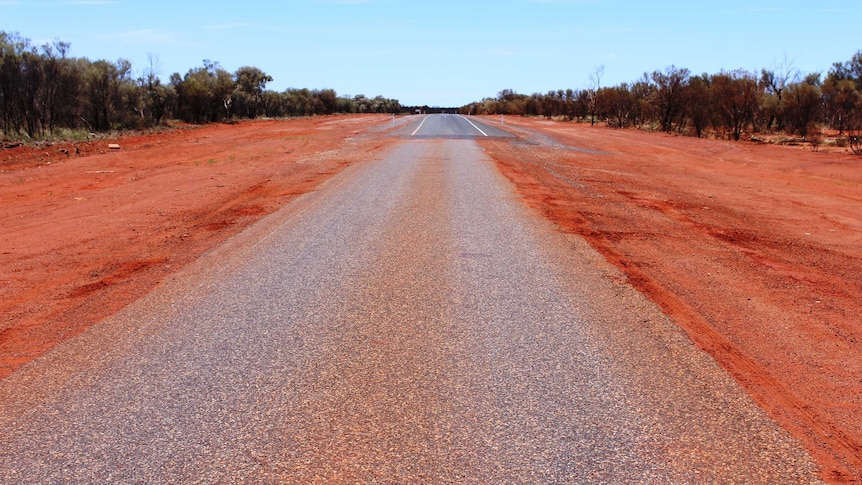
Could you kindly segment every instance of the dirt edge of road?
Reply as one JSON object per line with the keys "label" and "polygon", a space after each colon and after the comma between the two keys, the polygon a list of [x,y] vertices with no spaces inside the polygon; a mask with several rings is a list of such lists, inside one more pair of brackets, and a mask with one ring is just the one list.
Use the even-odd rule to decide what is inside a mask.
{"label": "dirt edge of road", "polygon": [[121,136],[117,139],[18,147],[0,151],[0,223],[5,229],[0,239],[0,378],[6,377],[20,367],[148,293],[176,271],[300,195],[310,192],[351,164],[366,162],[391,141],[378,135],[392,129],[391,115],[333,116],[285,120],[265,120],[189,127],[158,133]]}
{"label": "dirt edge of road", "polygon": [[[842,421],[859,409],[859,399],[847,398],[837,406],[850,407],[842,418],[821,401],[854,391],[825,383],[824,365],[806,367],[794,361],[819,358],[804,348],[805,339],[794,342],[795,348],[769,350],[768,336],[747,331],[743,327],[761,324],[745,305],[724,303],[720,294],[704,292],[708,287],[721,292],[721,282],[706,284],[699,280],[706,274],[678,269],[678,259],[710,259],[710,252],[728,250],[715,245],[716,234],[749,231],[768,238],[754,221],[741,228],[752,207],[739,208],[730,193],[721,203],[714,198],[674,206],[673,199],[696,199],[700,178],[708,178],[713,167],[698,168],[696,182],[686,182],[689,159],[712,157],[718,143],[722,154],[732,160],[730,171],[745,170],[746,162],[737,163],[720,142],[673,139],[664,135],[593,128],[528,119],[508,120],[507,128],[520,138],[485,140],[481,142],[500,170],[515,186],[523,201],[567,232],[577,234],[627,275],[629,283],[653,300],[686,331],[694,343],[722,365],[777,422],[803,442],[822,468],[821,477],[832,483],[858,482],[862,476],[862,440],[852,429],[859,429],[859,422]],[[741,282],[752,299],[764,299],[777,318],[800,312],[791,302],[769,297],[774,288],[763,286],[755,274],[763,267],[735,261],[731,281]],[[853,315],[854,307],[818,319],[819,314],[787,321],[808,338],[834,339],[823,322]],[[690,214],[689,205],[726,203],[727,214],[742,213],[739,217],[704,220]],[[808,262],[788,254],[781,264],[794,263],[802,281],[815,280],[822,275],[806,276]],[[628,142],[649,157],[648,168],[638,167],[637,154],[615,151]],[[687,231],[671,244],[663,234],[646,229],[654,225]],[[826,375],[843,372],[843,381],[854,382],[855,368],[840,370],[840,364],[828,367]],[[858,356],[857,327],[843,329],[852,348],[849,354]],[[657,160],[668,157],[685,168],[676,173]],[[804,374],[791,379],[776,370],[783,366]],[[779,147],[773,156],[790,158],[795,154]],[[833,154],[820,157],[838,157],[840,163],[855,163],[852,159]],[[747,151],[747,145],[732,145],[729,152]],[[838,277],[827,283],[839,286],[847,282]],[[824,385],[799,386],[808,380]],[[800,165],[810,164],[807,152]],[[650,186],[651,169],[657,176]],[[805,250],[828,252],[812,246]],[[765,170],[753,176],[764,177]],[[666,222],[671,214],[674,224]]]}

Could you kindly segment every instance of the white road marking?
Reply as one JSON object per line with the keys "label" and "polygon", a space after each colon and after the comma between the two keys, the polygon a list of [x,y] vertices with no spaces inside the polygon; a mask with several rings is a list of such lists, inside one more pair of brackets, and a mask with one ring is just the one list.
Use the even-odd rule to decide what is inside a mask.
{"label": "white road marking", "polygon": [[423,119],[419,126],[414,131],[414,132],[410,135],[413,136],[417,133],[424,123],[428,118],[428,115],[426,115]]}
{"label": "white road marking", "polygon": [[477,130],[483,135],[487,137],[489,135],[479,128],[471,121],[462,115],[458,115],[460,116],[464,119],[472,126]]}

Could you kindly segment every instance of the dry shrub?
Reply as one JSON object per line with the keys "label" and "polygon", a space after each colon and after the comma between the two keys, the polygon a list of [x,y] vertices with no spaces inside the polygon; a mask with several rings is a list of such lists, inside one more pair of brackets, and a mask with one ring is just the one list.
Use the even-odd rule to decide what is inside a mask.
{"label": "dry shrub", "polygon": [[857,155],[862,156],[862,135],[851,135],[848,137],[849,141],[849,145],[852,152]]}

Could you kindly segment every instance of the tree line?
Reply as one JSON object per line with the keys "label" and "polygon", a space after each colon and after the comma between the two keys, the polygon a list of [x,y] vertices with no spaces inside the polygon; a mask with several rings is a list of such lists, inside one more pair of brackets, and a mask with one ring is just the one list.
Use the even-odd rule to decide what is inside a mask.
{"label": "tree line", "polygon": [[[210,59],[182,75],[173,72],[166,84],[159,78],[157,62],[150,58],[150,64],[136,76],[128,60],[111,61],[69,57],[70,44],[59,40],[36,47],[18,34],[0,31],[0,135],[11,138],[52,136],[65,129],[95,131],[152,127],[173,119],[194,123],[216,122],[238,118],[281,117],[341,113],[397,113],[405,110],[396,99],[340,96],[332,89],[288,89],[282,92],[265,89],[273,79],[258,67],[244,66],[231,73]],[[824,77],[818,73],[803,75],[788,62],[757,73],[739,69],[711,74],[692,75],[688,69],[672,66],[643,75],[642,79],[613,86],[601,86],[602,65],[590,77],[590,88],[558,90],[527,95],[508,90],[461,108],[462,113],[525,115],[600,123],[617,128],[637,127],[698,136],[715,136],[737,139],[776,131],[815,139],[823,128],[858,136],[862,126],[862,50],[846,62],[835,62]]]}
{"label": "tree line", "polygon": [[341,113],[394,113],[402,110],[398,100],[360,95],[351,97],[339,96],[333,89],[290,89],[280,92],[266,89],[266,85],[274,79],[258,68],[244,65],[231,74],[214,61],[204,60],[202,66],[191,68],[186,74],[172,73],[165,85],[158,76],[156,61],[150,57],[150,64],[136,77],[129,61],[121,59],[116,62],[69,57],[70,44],[59,40],[36,47],[18,34],[0,31],[0,135],[11,138],[36,138],[54,135],[64,129],[95,131],[145,128],[162,124],[171,118],[193,123],[218,122],[237,118],[280,117]]}
{"label": "tree line", "polygon": [[708,135],[738,139],[752,134],[781,132],[804,137],[818,137],[822,127],[835,130],[841,135],[862,130],[862,51],[858,51],[849,61],[834,63],[823,79],[820,73],[802,75],[787,61],[772,69],[762,69],[759,74],[741,69],[710,74],[692,75],[688,69],[672,66],[643,75],[642,79],[613,86],[601,86],[602,65],[590,77],[591,87],[581,90],[568,89],[526,95],[503,89],[495,98],[487,98],[461,108],[462,113],[526,115],[601,123],[615,128],[640,127],[701,137]]}

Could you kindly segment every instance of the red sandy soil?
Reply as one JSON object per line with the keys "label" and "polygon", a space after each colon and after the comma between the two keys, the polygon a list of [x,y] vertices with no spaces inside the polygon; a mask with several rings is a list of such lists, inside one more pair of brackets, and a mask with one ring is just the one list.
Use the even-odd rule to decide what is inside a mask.
{"label": "red sandy soil", "polygon": [[[390,116],[352,116],[210,125],[110,140],[0,149],[0,364],[0,378],[146,294],[164,279],[208,250],[298,195],[310,191],[351,163],[369,160],[369,153],[384,145],[380,137],[362,136],[369,131],[389,128]],[[109,142],[121,145],[119,150],[108,149]]]}
{"label": "red sandy soil", "polygon": [[[700,346],[726,368],[775,419],[806,444],[823,468],[823,477],[830,482],[850,482],[862,478],[862,238],[862,159],[835,151],[814,153],[800,148],[696,139],[518,118],[506,118],[506,128],[522,136],[517,139],[482,140],[483,146],[530,204],[567,231],[580,234],[626,274],[630,282],[658,303]],[[319,184],[351,163],[366,161],[391,141],[364,134],[388,128],[389,117],[361,116],[213,125],[110,140],[0,150],[0,365],[2,377],[147,293],[167,276],[258,219]],[[107,143],[120,143],[121,150],[108,150]]]}
{"label": "red sandy soil", "polygon": [[[826,153],[799,148],[691,138],[524,118],[505,118],[506,128],[520,135],[519,139],[482,140],[483,147],[527,202],[563,229],[580,235],[625,273],[631,283],[652,299],[688,333],[693,341],[728,371],[772,417],[803,442],[821,466],[823,479],[833,483],[862,481],[862,186],[862,159],[836,149]],[[501,119],[489,117],[487,122],[499,124]]]}

